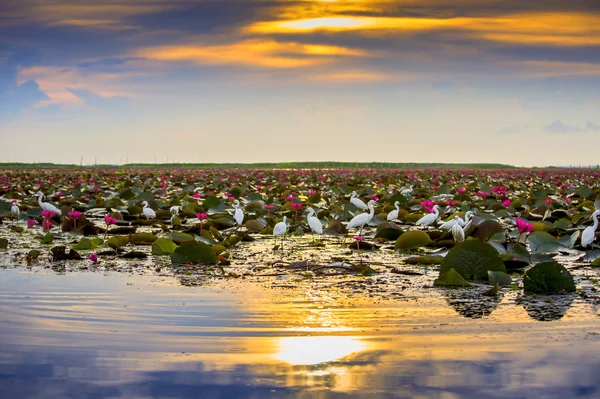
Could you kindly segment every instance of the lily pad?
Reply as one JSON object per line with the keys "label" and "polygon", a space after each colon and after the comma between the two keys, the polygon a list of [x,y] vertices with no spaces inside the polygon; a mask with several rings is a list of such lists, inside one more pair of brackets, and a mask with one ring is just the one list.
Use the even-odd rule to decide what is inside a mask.
{"label": "lily pad", "polygon": [[408,264],[424,264],[428,265],[433,264],[441,264],[444,258],[443,256],[436,256],[433,255],[429,256],[418,256],[410,257],[406,259],[404,259],[404,262]]}
{"label": "lily pad", "polygon": [[464,278],[468,280],[483,281],[488,281],[488,271],[497,271],[506,272],[505,265],[499,257],[498,251],[492,245],[476,240],[470,240],[457,245],[449,251],[441,265],[440,270],[440,276],[454,268]]}
{"label": "lily pad", "polygon": [[532,233],[528,237],[528,242],[531,248],[532,252],[537,253],[548,253],[557,252],[566,248],[557,241],[553,236],[546,232],[542,231],[537,231]]}
{"label": "lily pad", "polygon": [[0,238],[0,249],[7,249],[8,245],[8,240],[4,238]]}
{"label": "lily pad", "polygon": [[116,250],[128,244],[129,242],[129,237],[127,236],[113,236],[108,239],[106,243],[108,246]]}
{"label": "lily pad", "polygon": [[501,224],[494,220],[486,220],[479,224],[476,230],[472,235],[477,238],[483,241],[487,241],[493,236],[498,233],[504,233],[505,229]]}
{"label": "lily pad", "polygon": [[401,235],[396,241],[394,249],[396,250],[401,249],[405,250],[409,249],[413,249],[421,247],[428,245],[432,241],[428,234],[422,231],[407,231]]}
{"label": "lily pad", "polygon": [[538,264],[527,270],[523,278],[524,291],[530,293],[548,293],[575,292],[576,288],[571,274],[564,266],[556,262],[552,261]]}
{"label": "lily pad", "polygon": [[185,241],[171,255],[172,264],[186,264],[190,263],[193,264],[210,263],[212,264],[217,263],[217,256],[211,246],[197,241]]}
{"label": "lily pad", "polygon": [[138,234],[133,234],[131,237],[131,242],[132,242],[137,245],[150,245],[159,238],[155,235],[150,233],[136,233]]}
{"label": "lily pad", "polygon": [[82,238],[77,245],[74,246],[73,249],[78,250],[90,250],[94,248],[95,247],[92,241],[92,240],[86,238]]}
{"label": "lily pad", "polygon": [[378,224],[376,233],[375,238],[384,238],[388,240],[396,240],[403,234],[403,230],[396,224],[391,222],[382,222]]}
{"label": "lily pad", "polygon": [[440,275],[434,282],[434,286],[460,287],[472,287],[472,285],[467,281],[452,267],[451,269]]}
{"label": "lily pad", "polygon": [[53,242],[54,234],[49,232],[42,238],[41,243],[44,244],[49,244]]}
{"label": "lily pad", "polygon": [[506,273],[498,271],[488,271],[488,273],[489,283],[492,285],[509,286],[512,284],[512,280],[510,276]]}
{"label": "lily pad", "polygon": [[152,255],[159,255],[157,256],[166,255],[170,255],[174,252],[178,245],[174,243],[172,239],[168,238],[159,238],[152,243]]}

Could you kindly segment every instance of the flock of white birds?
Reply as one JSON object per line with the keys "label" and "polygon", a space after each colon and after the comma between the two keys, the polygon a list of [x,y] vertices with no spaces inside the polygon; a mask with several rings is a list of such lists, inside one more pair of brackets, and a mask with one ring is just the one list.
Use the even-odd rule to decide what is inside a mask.
{"label": "flock of white birds", "polygon": [[[362,235],[363,227],[373,219],[376,200],[370,200],[366,205],[353,190],[349,201],[357,208],[368,212],[356,214],[346,225],[348,230],[359,229],[359,235]],[[467,211],[463,220],[459,215],[452,220],[442,223],[439,227],[443,230],[450,230],[455,241],[462,243],[465,239],[465,233],[471,226],[473,219],[473,211]],[[593,242],[599,222],[600,210],[596,210],[592,215],[593,225],[585,228],[581,236],[581,245],[585,248]],[[323,224],[318,218],[315,209],[308,207],[307,222],[312,234],[323,235]],[[440,205],[435,205],[432,212],[417,220],[416,225],[426,227],[433,225],[440,217]],[[44,194],[40,192],[36,193],[40,208],[45,211],[49,211],[62,216],[61,210],[51,203],[43,202]],[[274,225],[273,234],[276,239],[285,236],[288,228],[286,215],[282,221]],[[240,206],[240,202],[236,199],[233,204],[234,208],[233,217],[238,227],[242,225],[244,218],[244,213]],[[156,213],[149,205],[147,201],[142,201],[142,213],[148,219],[156,219]],[[387,220],[391,222],[397,219],[399,214],[400,204],[397,200],[394,205],[396,209],[387,214]],[[20,214],[20,209],[14,199],[11,206],[11,216],[18,221]],[[174,205],[170,210],[172,223],[174,217],[178,215],[180,207]],[[410,195],[413,186],[402,191],[402,195]]]}

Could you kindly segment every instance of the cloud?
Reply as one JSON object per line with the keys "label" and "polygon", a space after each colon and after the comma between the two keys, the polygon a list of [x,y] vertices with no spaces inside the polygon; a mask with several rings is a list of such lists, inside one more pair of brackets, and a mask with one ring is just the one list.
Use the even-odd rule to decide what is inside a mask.
{"label": "cloud", "polygon": [[119,96],[105,97],[89,90],[83,89],[75,89],[67,88],[68,91],[77,97],[84,101],[85,104],[95,108],[104,109],[114,109],[116,110],[121,109],[129,104],[129,99],[123,96]]}
{"label": "cloud", "polygon": [[589,121],[586,121],[586,131],[591,131],[595,132],[596,131],[600,131],[600,125],[593,123]]}
{"label": "cloud", "polygon": [[34,80],[28,80],[18,83],[18,69],[24,66],[30,65],[37,59],[37,52],[27,49],[19,51],[13,52],[0,67],[0,122],[10,119],[18,115],[20,111],[31,109],[39,103],[50,100],[47,94],[41,90],[38,83]]}
{"label": "cloud", "polygon": [[559,119],[550,124],[546,125],[543,129],[545,132],[552,133],[560,134],[567,133],[572,133],[581,132],[581,129],[577,126],[571,126],[566,124]]}
{"label": "cloud", "polygon": [[133,53],[138,57],[164,61],[189,61],[209,65],[221,65],[225,64],[272,68],[296,68],[305,67],[332,62],[339,57],[362,57],[367,55],[366,51],[337,46],[314,44],[308,44],[292,42],[280,42],[273,40],[247,40],[239,42],[217,45],[179,45],[142,48],[137,50]]}

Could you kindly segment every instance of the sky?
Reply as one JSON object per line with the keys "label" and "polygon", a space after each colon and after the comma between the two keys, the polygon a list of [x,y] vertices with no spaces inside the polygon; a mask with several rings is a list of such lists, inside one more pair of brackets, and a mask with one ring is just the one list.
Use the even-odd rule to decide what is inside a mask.
{"label": "sky", "polygon": [[452,0],[367,0],[2,0],[0,10],[0,162],[11,161],[71,163],[180,162],[357,161],[412,162],[498,162],[522,166],[600,164],[600,3],[596,0]]}

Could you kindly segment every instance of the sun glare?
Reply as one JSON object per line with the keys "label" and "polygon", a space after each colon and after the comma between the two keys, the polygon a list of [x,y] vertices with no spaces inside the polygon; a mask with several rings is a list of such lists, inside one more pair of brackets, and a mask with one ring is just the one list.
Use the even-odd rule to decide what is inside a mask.
{"label": "sun glare", "polygon": [[272,356],[276,359],[294,365],[315,365],[335,361],[343,358],[355,353],[363,351],[367,348],[367,344],[356,337],[348,336],[305,336],[301,337],[284,337],[279,339],[278,344],[278,352]]}

